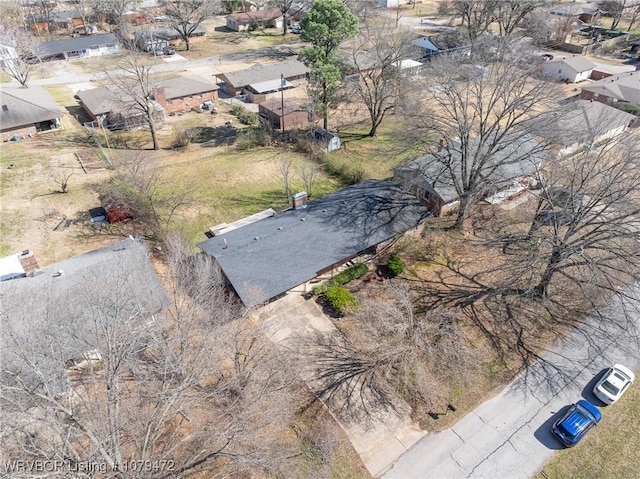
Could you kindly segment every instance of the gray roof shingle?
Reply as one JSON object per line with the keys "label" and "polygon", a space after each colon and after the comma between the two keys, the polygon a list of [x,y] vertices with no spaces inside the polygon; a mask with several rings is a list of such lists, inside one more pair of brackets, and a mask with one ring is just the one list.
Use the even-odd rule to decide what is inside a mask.
{"label": "gray roof shingle", "polygon": [[0,112],[0,130],[2,131],[46,121],[50,121],[63,116],[63,112],[48,92],[42,88],[36,87],[29,88],[3,89],[0,98],[1,107]]}
{"label": "gray roof shingle", "polygon": [[253,83],[280,79],[282,74],[285,79],[301,76],[309,72],[308,67],[294,57],[289,59],[274,63],[264,64],[257,64],[247,69],[225,73],[217,75],[235,88],[240,88],[245,87]]}
{"label": "gray roof shingle", "polygon": [[90,35],[51,41],[40,43],[37,47],[37,53],[39,57],[44,58],[60,55],[68,52],[85,50],[94,47],[103,47],[109,44],[118,45],[118,37],[114,34],[108,33],[104,34]]}
{"label": "gray roof shingle", "polygon": [[275,297],[317,276],[322,270],[345,261],[370,247],[392,238],[417,226],[430,215],[427,209],[410,193],[399,184],[383,180],[370,180],[346,188],[310,202],[304,209],[288,210],[197,244],[201,249],[214,256],[246,307],[255,305]]}
{"label": "gray roof shingle", "polygon": [[[482,159],[483,151],[479,153],[476,161],[482,161],[486,166],[481,168],[486,177],[483,185],[488,192],[501,189],[513,183],[515,179],[535,175],[546,156],[541,145],[529,134],[524,132],[513,131],[505,136],[497,145],[492,155],[486,160]],[[410,187],[420,187],[426,183],[434,189],[446,204],[459,200],[455,185],[455,181],[460,179],[451,174],[446,164],[450,162],[455,175],[460,175],[462,153],[459,141],[453,140],[449,149],[438,153],[428,155],[408,162],[394,169],[396,177],[402,179],[403,183]],[[470,155],[474,155],[479,146],[479,139],[471,139],[469,143]]]}
{"label": "gray roof shingle", "polygon": [[148,315],[156,313],[169,302],[143,245],[133,239],[127,239],[43,268],[38,275],[0,282],[0,317],[0,362],[3,366],[3,375],[6,370],[21,371],[22,380],[34,387],[42,382],[42,378],[34,377],[29,368],[24,368],[24,360],[16,349],[23,345],[31,362],[36,364],[43,373],[48,387],[59,393],[65,392],[67,388],[65,361],[99,348],[94,321],[99,315],[101,321],[126,321],[140,315],[140,321],[148,321]]}
{"label": "gray roof shingle", "polygon": [[159,81],[157,86],[165,88],[165,97],[168,99],[173,99],[214,91],[219,89],[218,85],[203,80],[191,77],[176,77],[165,80]]}

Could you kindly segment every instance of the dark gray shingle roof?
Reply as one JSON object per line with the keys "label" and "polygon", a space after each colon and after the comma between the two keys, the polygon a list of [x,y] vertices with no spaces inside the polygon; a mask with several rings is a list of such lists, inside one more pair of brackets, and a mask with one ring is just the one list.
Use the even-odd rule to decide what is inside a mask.
{"label": "dark gray shingle roof", "polygon": [[83,36],[40,43],[37,47],[37,55],[43,58],[60,55],[68,52],[85,50],[94,47],[106,46],[108,44],[118,45],[118,37],[114,34],[103,34]]}
{"label": "dark gray shingle roof", "polygon": [[227,277],[246,306],[254,305],[270,299],[317,276],[318,272],[348,259],[368,248],[380,243],[419,225],[431,213],[398,183],[379,180],[370,180],[333,193],[308,203],[306,209],[288,210],[200,243],[199,247],[216,258]]}
{"label": "dark gray shingle roof", "polygon": [[42,88],[36,87],[30,87],[30,88],[4,89],[0,98],[1,107],[0,110],[0,130],[6,130],[24,126],[32,125],[39,122],[49,121],[62,117],[63,112],[48,92]]}

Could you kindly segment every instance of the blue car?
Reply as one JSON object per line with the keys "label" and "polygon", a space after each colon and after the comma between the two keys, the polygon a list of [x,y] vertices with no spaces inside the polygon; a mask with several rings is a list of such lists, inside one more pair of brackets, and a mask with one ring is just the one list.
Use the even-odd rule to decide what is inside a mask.
{"label": "blue car", "polygon": [[573,404],[567,413],[560,419],[553,424],[552,429],[553,434],[567,447],[571,447],[578,443],[586,434],[591,428],[599,423],[602,417],[598,408],[586,400],[579,400],[577,403]]}

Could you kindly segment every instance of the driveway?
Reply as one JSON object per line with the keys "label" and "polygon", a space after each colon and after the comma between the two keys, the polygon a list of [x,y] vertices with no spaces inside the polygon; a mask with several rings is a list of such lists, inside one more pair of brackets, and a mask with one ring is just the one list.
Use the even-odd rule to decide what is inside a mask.
{"label": "driveway", "polygon": [[[566,406],[582,398],[600,404],[590,391],[602,370],[616,362],[620,362],[636,370],[640,367],[640,354],[636,332],[640,324],[637,300],[631,308],[616,301],[588,319],[583,329],[590,334],[573,332],[544,355],[544,360],[531,367],[497,396],[484,403],[449,429],[422,439],[388,469],[383,475],[384,479],[471,478],[511,479],[529,478],[536,474],[561,446],[550,433],[550,425],[566,411]],[[637,296],[637,286],[632,292]]]}
{"label": "driveway", "polygon": [[[410,409],[409,405],[397,396],[394,400],[395,411],[388,410],[369,404],[366,413],[350,415],[346,417],[340,411],[337,404],[324,403],[328,410],[346,433],[353,446],[372,476],[377,476],[389,467],[400,455],[404,453],[425,434],[409,417]],[[277,345],[285,350],[300,349],[301,341],[316,333],[333,334],[341,334],[324,314],[313,300],[305,300],[301,294],[289,293],[283,298],[264,307],[259,314],[268,337]],[[319,383],[316,377],[316,369],[311,359],[305,360],[309,356],[304,354],[295,365],[301,377],[312,391],[318,392]],[[306,348],[312,346],[305,343]]]}

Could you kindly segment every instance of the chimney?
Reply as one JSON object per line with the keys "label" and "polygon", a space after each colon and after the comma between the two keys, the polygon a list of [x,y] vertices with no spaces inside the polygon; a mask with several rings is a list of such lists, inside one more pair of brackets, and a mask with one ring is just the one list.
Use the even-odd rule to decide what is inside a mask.
{"label": "chimney", "polygon": [[153,95],[156,102],[160,104],[163,108],[167,106],[165,91],[164,87],[155,87],[153,91]]}
{"label": "chimney", "polygon": [[291,196],[293,209],[302,209],[306,208],[306,206],[308,198],[308,194],[307,193],[303,191],[304,192],[297,193]]}

